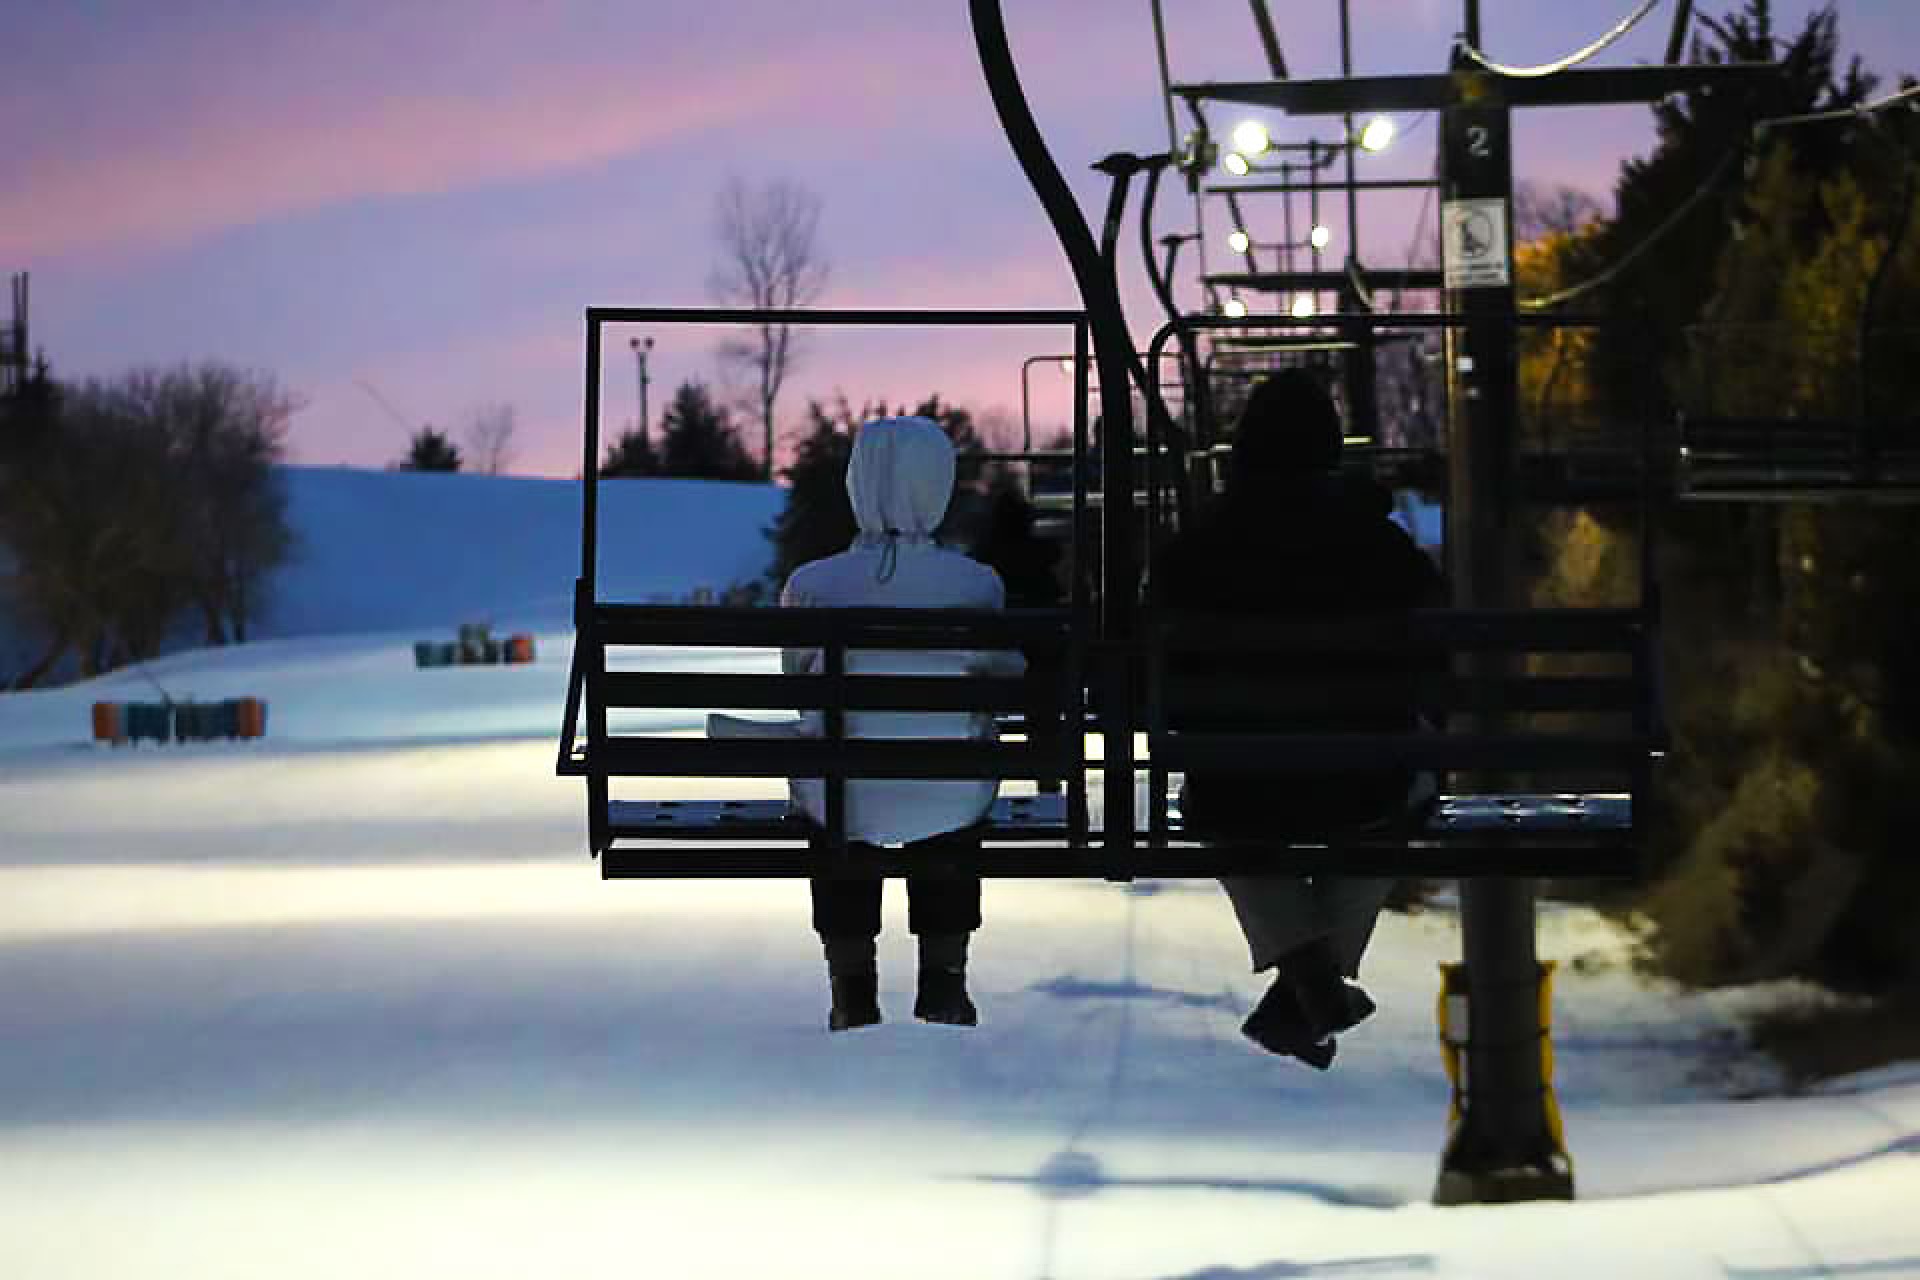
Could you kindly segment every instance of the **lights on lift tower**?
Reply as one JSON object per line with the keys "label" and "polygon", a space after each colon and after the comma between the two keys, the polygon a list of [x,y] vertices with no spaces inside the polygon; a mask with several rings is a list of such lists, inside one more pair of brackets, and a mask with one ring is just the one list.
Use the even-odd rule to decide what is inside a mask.
{"label": "lights on lift tower", "polygon": [[1314,296],[1309,293],[1296,293],[1292,298],[1289,310],[1292,317],[1298,320],[1310,319],[1315,315],[1317,310]]}
{"label": "lights on lift tower", "polygon": [[1376,115],[1365,124],[1357,140],[1359,146],[1362,150],[1372,153],[1377,153],[1387,148],[1393,140],[1396,130],[1393,120],[1385,115]]}
{"label": "lights on lift tower", "polygon": [[1231,251],[1244,256],[1248,254],[1255,248],[1289,249],[1308,248],[1323,250],[1327,248],[1333,238],[1330,230],[1325,224],[1314,224],[1306,240],[1297,242],[1255,242],[1244,228],[1235,228],[1227,235],[1227,245]]}
{"label": "lights on lift tower", "polygon": [[1390,115],[1378,114],[1369,118],[1357,133],[1349,135],[1343,143],[1275,143],[1267,126],[1255,119],[1242,120],[1232,131],[1228,148],[1222,151],[1220,157],[1223,167],[1234,176],[1245,176],[1251,172],[1253,159],[1275,149],[1295,149],[1315,152],[1329,160],[1344,147],[1355,148],[1370,153],[1380,153],[1390,146],[1396,135],[1396,126]]}
{"label": "lights on lift tower", "polygon": [[1247,307],[1245,302],[1235,294],[1228,297],[1223,306],[1223,314],[1230,319],[1241,319],[1247,315]]}
{"label": "lights on lift tower", "polygon": [[1256,156],[1265,152],[1271,146],[1271,134],[1261,121],[1249,119],[1241,122],[1234,129],[1231,135],[1233,151],[1245,157]]}

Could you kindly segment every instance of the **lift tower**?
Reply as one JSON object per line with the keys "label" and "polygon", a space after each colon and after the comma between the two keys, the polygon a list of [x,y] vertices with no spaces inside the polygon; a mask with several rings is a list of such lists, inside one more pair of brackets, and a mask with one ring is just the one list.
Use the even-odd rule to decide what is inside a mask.
{"label": "lift tower", "polygon": [[[1518,69],[1497,67],[1482,55],[1478,0],[1466,0],[1465,28],[1446,73],[1171,85],[1194,109],[1210,100],[1271,108],[1302,116],[1343,116],[1380,111],[1436,111],[1441,116],[1442,231],[1448,308],[1473,319],[1448,342],[1449,439],[1446,543],[1455,606],[1487,609],[1515,603],[1509,568],[1516,500],[1516,318],[1510,265],[1512,173],[1508,121],[1513,107],[1639,103],[1706,86],[1729,93],[1779,72],[1775,64],[1697,64],[1588,69],[1574,67],[1606,42],[1551,67]],[[1543,1079],[1539,968],[1534,948],[1534,883],[1524,879],[1487,879],[1462,891],[1470,1027],[1462,1118],[1442,1159],[1434,1198],[1441,1203],[1513,1201],[1572,1197],[1572,1173],[1552,1131]]]}

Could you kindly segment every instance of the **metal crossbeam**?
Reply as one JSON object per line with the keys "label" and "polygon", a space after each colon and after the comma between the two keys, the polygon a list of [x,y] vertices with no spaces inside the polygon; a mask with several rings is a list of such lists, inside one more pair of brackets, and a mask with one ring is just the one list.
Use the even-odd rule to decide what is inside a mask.
{"label": "metal crossbeam", "polygon": [[1257,194],[1338,194],[1350,189],[1356,191],[1379,190],[1409,190],[1436,189],[1441,185],[1436,178],[1399,178],[1395,179],[1360,179],[1350,183],[1343,181],[1324,181],[1317,183],[1283,182],[1272,183],[1260,182],[1209,185],[1203,189],[1206,194],[1228,195]]}
{"label": "metal crossbeam", "polygon": [[[1247,272],[1210,274],[1203,277],[1204,283],[1211,286],[1256,291],[1319,291],[1338,292],[1350,287],[1352,279],[1346,271],[1316,271]],[[1362,272],[1362,281],[1370,291],[1389,288],[1437,290],[1443,286],[1442,273],[1433,268],[1407,268],[1403,269],[1378,269]],[[1340,317],[1321,317],[1326,324],[1338,323]]]}
{"label": "metal crossbeam", "polygon": [[1319,846],[1263,844],[1071,849],[1066,847],[984,847],[961,863],[938,864],[897,850],[834,862],[803,849],[667,846],[633,850],[616,844],[601,857],[602,879],[782,879],[823,877],[898,878],[931,874],[972,874],[1001,879],[1084,878],[1114,880],[1196,878],[1265,874],[1310,875],[1330,874],[1392,878],[1469,879],[1483,877],[1540,877],[1578,879],[1627,879],[1637,874],[1637,856],[1629,844],[1585,842],[1563,846],[1537,839],[1495,846],[1482,841],[1471,847],[1408,844]]}
{"label": "metal crossbeam", "polygon": [[[1217,101],[1273,108],[1295,115],[1329,116],[1374,111],[1420,111],[1440,109],[1463,98],[1461,79],[1446,72],[1314,80],[1177,83],[1170,91],[1191,103]],[[1584,69],[1572,69],[1539,78],[1515,78],[1476,74],[1472,78],[1509,107],[1638,104],[1687,90],[1752,85],[1779,74],[1777,63],[1731,63]]]}
{"label": "metal crossbeam", "polygon": [[848,778],[940,780],[1055,777],[1065,767],[1058,746],[977,739],[845,739],[837,742],[827,738],[747,739],[611,736],[598,751],[598,771],[609,777],[822,777],[837,774]]}
{"label": "metal crossbeam", "polygon": [[1274,835],[1211,836],[1203,843],[1183,834],[1178,809],[1171,811],[1167,843],[1104,844],[1098,834],[1078,848],[1067,839],[1065,798],[1057,795],[1002,797],[995,803],[978,853],[959,858],[890,849],[838,859],[811,845],[811,826],[782,800],[612,802],[608,810],[614,844],[602,857],[602,878],[786,878],[853,875],[891,877],[940,873],[1016,878],[1103,877],[1110,879],[1211,877],[1237,873],[1342,874],[1432,878],[1518,874],[1567,878],[1614,878],[1636,874],[1631,797],[1619,792],[1442,796],[1424,823],[1324,842],[1294,841]]}
{"label": "metal crossbeam", "polygon": [[924,649],[1018,648],[1029,643],[1056,644],[1072,622],[1070,612],[1056,609],[1028,610],[832,608],[761,609],[748,607],[655,605],[599,602],[592,606],[594,623],[603,644],[724,648],[815,646],[841,640],[861,648]]}

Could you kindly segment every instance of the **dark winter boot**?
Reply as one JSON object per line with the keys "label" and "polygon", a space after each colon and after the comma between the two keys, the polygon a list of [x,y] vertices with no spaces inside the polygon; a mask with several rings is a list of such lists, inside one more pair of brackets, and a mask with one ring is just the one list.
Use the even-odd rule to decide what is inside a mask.
{"label": "dark winter boot", "polygon": [[829,1031],[839,1031],[877,1024],[882,1020],[879,1006],[875,939],[863,937],[834,937],[822,939],[829,968],[832,997],[832,1007],[829,1017]]}
{"label": "dark winter boot", "polygon": [[1263,998],[1242,1025],[1242,1034],[1267,1051],[1295,1058],[1318,1070],[1328,1070],[1335,1056],[1337,1046],[1331,1036],[1324,1039],[1315,1039],[1292,987],[1284,977],[1276,977]]}
{"label": "dark winter boot", "polygon": [[1356,1025],[1374,1012],[1376,1006],[1363,989],[1346,981],[1330,940],[1323,935],[1281,956],[1276,964],[1279,976],[1292,990],[1313,1041],[1318,1041]]}
{"label": "dark winter boot", "polygon": [[914,1015],[925,1022],[961,1026],[976,1026],[978,1021],[977,1011],[966,990],[964,970],[922,968],[919,973]]}
{"label": "dark winter boot", "polygon": [[882,1019],[877,996],[877,973],[855,973],[831,977],[832,1003],[828,1024],[830,1031],[842,1031],[880,1023]]}
{"label": "dark winter boot", "polygon": [[919,966],[918,987],[914,1013],[921,1021],[958,1026],[976,1026],[978,1021],[977,1011],[968,994],[965,983],[965,966],[969,934],[958,933],[945,935],[925,934],[919,936]]}

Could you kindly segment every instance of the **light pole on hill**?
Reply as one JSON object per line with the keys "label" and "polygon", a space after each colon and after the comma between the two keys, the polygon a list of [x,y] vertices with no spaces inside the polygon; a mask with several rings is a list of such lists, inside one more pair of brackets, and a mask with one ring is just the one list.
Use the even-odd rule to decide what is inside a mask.
{"label": "light pole on hill", "polygon": [[630,347],[636,356],[638,381],[639,426],[641,443],[643,452],[650,452],[648,441],[648,386],[650,381],[648,371],[648,356],[654,344],[654,338],[631,338]]}

